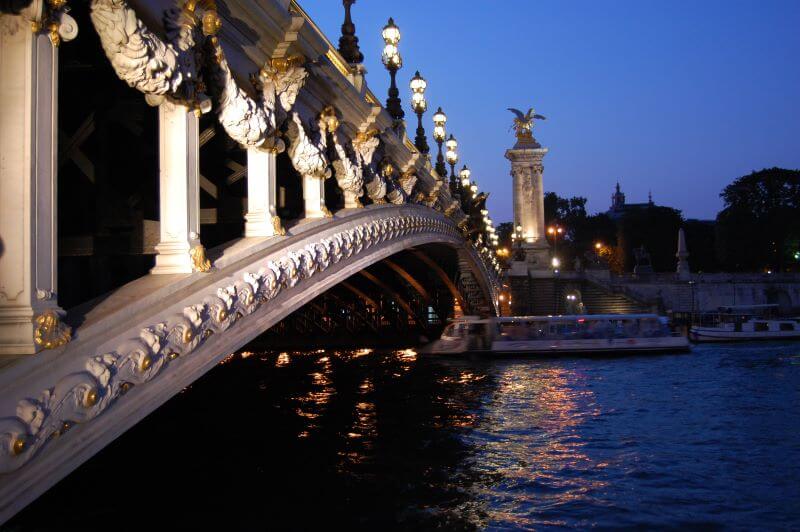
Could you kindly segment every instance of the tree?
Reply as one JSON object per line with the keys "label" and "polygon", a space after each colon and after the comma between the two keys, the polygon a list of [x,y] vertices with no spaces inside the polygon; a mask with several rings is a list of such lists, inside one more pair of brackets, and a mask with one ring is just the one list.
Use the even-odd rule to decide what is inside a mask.
{"label": "tree", "polygon": [[714,272],[720,270],[720,266],[717,260],[716,251],[716,226],[714,220],[703,220],[691,219],[684,222],[683,227],[685,232],[687,248],[689,252],[689,262],[691,270],[695,272]]}
{"label": "tree", "polygon": [[719,260],[729,271],[759,271],[767,268],[780,271],[788,268],[796,269],[797,243],[800,239],[800,170],[772,168],[761,170],[739,178],[725,188],[720,195],[726,204],[717,217],[717,252]]}
{"label": "tree", "polygon": [[558,253],[564,266],[568,269],[572,266],[576,257],[584,260],[586,251],[593,251],[595,243],[600,242],[607,246],[614,246],[616,242],[616,236],[617,230],[615,222],[604,213],[588,216],[586,209],[587,198],[581,197],[563,198],[552,192],[547,192],[544,197],[545,222],[546,226],[557,224],[565,228],[565,233],[560,237],[558,245]]}

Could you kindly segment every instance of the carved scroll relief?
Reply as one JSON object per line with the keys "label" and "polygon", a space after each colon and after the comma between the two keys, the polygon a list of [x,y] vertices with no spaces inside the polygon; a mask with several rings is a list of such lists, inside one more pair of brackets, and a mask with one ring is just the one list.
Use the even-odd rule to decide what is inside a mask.
{"label": "carved scroll relief", "polygon": [[336,159],[332,163],[339,188],[343,191],[345,200],[345,208],[353,208],[362,206],[359,200],[363,193],[364,182],[363,169],[359,162],[359,158],[356,154],[353,149],[345,144],[346,138],[338,131],[333,131],[332,136],[334,149],[336,154]]}
{"label": "carved scroll relief", "polygon": [[376,203],[385,203],[385,197],[387,190],[387,184],[377,168],[376,153],[381,143],[377,130],[371,129],[366,132],[359,133],[353,142],[353,146],[361,167],[365,182],[365,186],[367,194],[372,201]]}
{"label": "carved scroll relief", "polygon": [[324,121],[320,121],[316,130],[311,129],[307,130],[298,112],[292,112],[287,135],[290,141],[288,152],[294,167],[302,176],[308,176],[320,179],[325,179],[331,176],[331,172],[326,155],[327,142],[325,137],[326,125]]}
{"label": "carved scroll relief", "polygon": [[[92,0],[90,17],[101,40],[102,46],[117,75],[130,86],[145,94],[150,105],[158,105],[166,96],[191,105],[204,113],[210,109],[210,99],[199,90],[198,54],[195,41],[200,37],[194,2],[188,3],[180,10],[168,10],[165,15],[165,25],[170,42],[166,43],[146,27],[124,0]],[[216,13],[209,10],[207,18],[203,12],[204,30],[214,30],[212,20]]]}

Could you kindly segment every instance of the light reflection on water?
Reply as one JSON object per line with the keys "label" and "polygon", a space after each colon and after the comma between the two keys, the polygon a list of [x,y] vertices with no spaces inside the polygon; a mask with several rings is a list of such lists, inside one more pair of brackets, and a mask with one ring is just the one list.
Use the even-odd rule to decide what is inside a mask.
{"label": "light reflection on water", "polygon": [[[384,352],[370,350],[263,353],[243,352],[231,358],[158,410],[10,523],[18,530],[102,527],[105,516],[127,514],[129,503],[155,487],[172,496],[163,527],[223,527],[227,529],[308,528],[337,524],[359,529],[612,527],[671,528],[732,526],[736,528],[800,528],[800,373],[796,345],[699,347],[692,355],[594,359],[533,360],[442,360],[418,355],[413,349]],[[83,496],[108,480],[108,471],[117,471],[142,453],[134,474],[114,486],[114,495],[86,505]],[[147,514],[130,517],[130,527],[147,526]],[[155,451],[154,437],[172,452]]]}

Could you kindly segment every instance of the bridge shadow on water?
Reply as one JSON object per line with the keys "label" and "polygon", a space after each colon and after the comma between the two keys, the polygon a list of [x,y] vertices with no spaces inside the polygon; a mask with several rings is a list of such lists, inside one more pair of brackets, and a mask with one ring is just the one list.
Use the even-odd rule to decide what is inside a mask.
{"label": "bridge shadow on water", "polygon": [[332,524],[350,528],[476,528],[486,517],[469,489],[483,477],[471,465],[473,452],[463,435],[476,425],[481,398],[492,393],[495,383],[479,364],[425,360],[411,350],[375,352],[365,349],[353,351],[279,352],[244,352],[229,356],[219,366],[179,394],[53,488],[7,524],[9,530],[189,528],[206,529],[288,529],[328,527]]}

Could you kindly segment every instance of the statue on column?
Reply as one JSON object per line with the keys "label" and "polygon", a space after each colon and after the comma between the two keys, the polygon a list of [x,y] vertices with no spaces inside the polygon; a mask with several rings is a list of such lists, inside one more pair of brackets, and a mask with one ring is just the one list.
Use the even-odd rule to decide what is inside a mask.
{"label": "statue on column", "polygon": [[531,106],[526,113],[514,108],[508,108],[515,116],[512,126],[515,132],[516,144],[504,154],[510,160],[513,185],[514,227],[518,229],[516,236],[524,253],[524,262],[511,267],[520,275],[535,271],[543,274],[549,271],[553,262],[550,247],[546,239],[544,227],[543,175],[544,167],[542,161],[548,150],[540,145],[533,136],[534,121],[547,119],[539,114]]}
{"label": "statue on column", "polygon": [[529,108],[528,112],[524,115],[520,110],[513,108],[508,108],[508,110],[515,114],[516,118],[515,118],[512,126],[515,131],[516,136],[519,141],[529,140],[535,142],[533,138],[532,132],[534,125],[534,120],[546,120],[545,116],[538,114],[536,114],[534,108]]}

